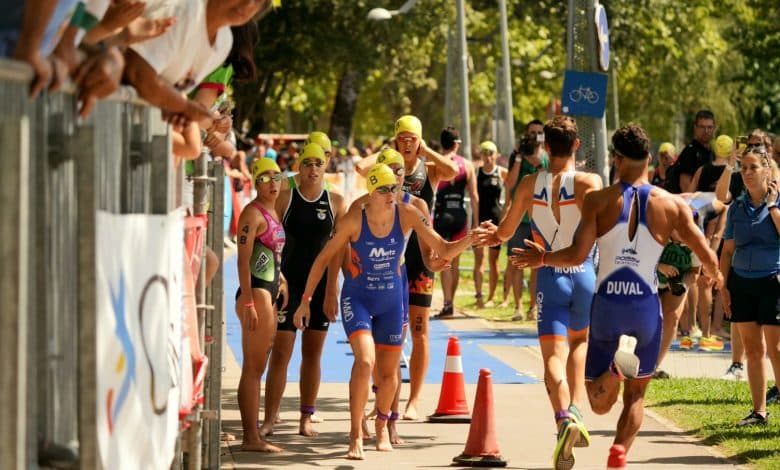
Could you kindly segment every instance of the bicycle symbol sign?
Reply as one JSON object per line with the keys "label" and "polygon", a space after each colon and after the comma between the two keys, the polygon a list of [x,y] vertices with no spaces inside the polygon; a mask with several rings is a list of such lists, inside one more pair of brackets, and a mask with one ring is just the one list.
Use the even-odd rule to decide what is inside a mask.
{"label": "bicycle symbol sign", "polygon": [[601,118],[604,116],[606,100],[607,84],[607,75],[600,73],[593,73],[568,70],[565,74],[563,90],[561,100],[563,114],[575,116],[587,116]]}
{"label": "bicycle symbol sign", "polygon": [[569,93],[569,97],[572,102],[577,103],[583,100],[588,103],[593,104],[597,103],[599,99],[599,94],[591,89],[590,87],[585,87],[581,86],[578,88],[573,90]]}

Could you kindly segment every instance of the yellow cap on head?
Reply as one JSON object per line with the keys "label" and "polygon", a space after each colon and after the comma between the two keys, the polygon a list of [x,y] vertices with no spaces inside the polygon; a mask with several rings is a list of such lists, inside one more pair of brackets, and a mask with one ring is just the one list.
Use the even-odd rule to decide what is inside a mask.
{"label": "yellow cap on head", "polygon": [[307,145],[311,143],[315,143],[319,145],[326,152],[332,152],[332,146],[331,141],[327,134],[323,132],[319,131],[312,131],[307,137],[304,142],[304,145]]}
{"label": "yellow cap on head", "polygon": [[385,164],[376,164],[369,169],[366,178],[368,193],[371,194],[379,187],[396,185],[396,176],[390,168],[390,167]]}
{"label": "yellow cap on head", "polygon": [[270,171],[274,171],[278,173],[281,173],[280,167],[278,165],[273,159],[267,158],[258,158],[253,161],[252,166],[252,171],[253,181],[257,182],[256,181],[258,177],[262,174]]}
{"label": "yellow cap on head", "polygon": [[676,151],[675,147],[672,143],[668,142],[663,142],[659,147],[659,153],[667,153],[670,155],[675,155]]}
{"label": "yellow cap on head", "polygon": [[394,129],[394,134],[396,137],[400,134],[404,132],[408,132],[413,134],[420,138],[422,137],[422,125],[420,120],[416,116],[410,115],[404,115],[396,121]]}
{"label": "yellow cap on head", "polygon": [[498,153],[497,145],[493,142],[488,140],[489,141],[483,141],[480,145],[480,151],[482,151],[490,153]]}
{"label": "yellow cap on head", "polygon": [[716,138],[713,148],[715,155],[720,158],[725,158],[730,155],[734,148],[734,141],[730,136],[726,135],[721,135]]}
{"label": "yellow cap on head", "polygon": [[316,143],[309,143],[305,145],[303,150],[299,157],[300,160],[308,159],[312,158],[320,160],[326,162],[328,157],[325,155],[325,151],[322,146]]}
{"label": "yellow cap on head", "polygon": [[380,152],[377,158],[377,163],[388,165],[397,164],[403,166],[405,165],[403,157],[397,150],[390,148],[386,148]]}

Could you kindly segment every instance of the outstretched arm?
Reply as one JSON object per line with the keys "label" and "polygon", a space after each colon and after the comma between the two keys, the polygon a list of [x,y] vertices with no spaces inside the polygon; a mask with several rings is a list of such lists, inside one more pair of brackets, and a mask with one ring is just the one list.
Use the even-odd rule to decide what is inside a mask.
{"label": "outstretched arm", "polygon": [[454,242],[447,242],[437,233],[432,229],[429,218],[424,215],[416,208],[410,205],[401,205],[400,208],[401,219],[404,225],[412,228],[418,236],[421,242],[429,246],[443,258],[450,260],[472,245],[472,239],[470,231],[462,240]]}

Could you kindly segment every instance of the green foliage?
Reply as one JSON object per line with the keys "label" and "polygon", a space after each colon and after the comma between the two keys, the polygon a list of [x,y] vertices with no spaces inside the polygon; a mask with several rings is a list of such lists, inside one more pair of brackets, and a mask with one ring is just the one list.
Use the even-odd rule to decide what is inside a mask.
{"label": "green foliage", "polygon": [[[398,8],[403,0],[289,0],[260,23],[261,41],[255,53],[260,73],[257,83],[235,87],[240,116],[251,119],[258,128],[295,132],[328,128],[339,80],[346,69],[359,71],[362,77],[352,133],[359,140],[390,135],[393,120],[402,113],[413,112],[423,120],[425,138],[435,138],[444,122],[445,86],[448,30],[455,25],[455,3],[444,0],[422,0],[408,13],[380,23],[365,19],[371,7]],[[617,67],[621,122],[636,121],[644,125],[656,141],[672,140],[678,122],[689,133],[691,117],[698,108],[707,107],[717,114],[721,132],[736,134],[756,125],[776,129],[780,123],[780,81],[776,80],[780,68],[778,15],[776,5],[766,0],[687,0],[603,0],[609,16],[613,58],[612,67]],[[507,0],[514,113],[517,129],[532,118],[544,118],[548,101],[559,97],[566,60],[566,2]],[[472,135],[475,142],[488,136],[494,108],[496,67],[501,63],[499,16],[496,0],[472,0],[466,2]]]}
{"label": "green foliage", "polygon": [[[684,430],[701,438],[705,444],[718,446],[728,455],[741,463],[749,463],[752,467],[760,469],[775,469],[780,467],[780,422],[770,419],[768,425],[749,428],[737,428],[735,423],[745,417],[751,410],[750,393],[747,383],[712,379],[672,379],[668,380],[653,380],[649,385],[646,398],[646,407],[673,421]],[[777,413],[777,405],[772,405],[767,409],[772,417]]]}

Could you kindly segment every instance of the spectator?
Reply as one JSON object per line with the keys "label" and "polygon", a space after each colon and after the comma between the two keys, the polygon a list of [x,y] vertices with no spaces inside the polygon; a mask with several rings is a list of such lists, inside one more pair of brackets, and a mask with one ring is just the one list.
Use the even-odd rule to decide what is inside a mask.
{"label": "spectator", "polygon": [[[741,172],[746,189],[729,208],[722,253],[720,259],[720,269],[726,281],[726,288],[723,293],[726,312],[736,326],[742,339],[748,359],[748,379],[750,386],[753,409],[747,417],[737,423],[738,427],[767,424],[766,402],[768,397],[764,393],[767,381],[764,366],[764,359],[767,354],[774,368],[776,383],[780,383],[780,317],[777,306],[780,301],[780,286],[777,275],[780,271],[780,213],[778,206],[778,182],[780,175],[776,165],[763,146],[747,146],[741,160]],[[774,396],[778,393],[775,387]]]}
{"label": "spectator", "polygon": [[[507,177],[505,182],[505,186],[509,192],[506,200],[512,201],[517,185],[524,176],[535,173],[539,169],[547,169],[549,165],[547,155],[543,148],[544,136],[544,124],[538,120],[531,120],[526,127],[526,132],[520,142],[518,152],[514,152],[510,157]],[[513,237],[507,243],[507,263],[504,276],[504,299],[502,307],[507,307],[509,302],[509,293],[511,288],[515,303],[515,311],[512,321],[523,320],[523,315],[521,301],[524,282],[524,270],[517,269],[509,260],[512,248],[525,248],[524,239],[531,239],[530,219],[526,213]],[[537,310],[536,299],[534,295],[529,295],[529,306],[526,316],[526,320],[535,320],[537,316]],[[528,285],[529,292],[536,292],[537,269],[531,269]],[[506,204],[504,209],[505,213],[510,204]]]}
{"label": "spectator", "polygon": [[650,178],[652,184],[659,187],[664,188],[666,179],[667,171],[675,162],[677,157],[675,148],[673,144],[669,142],[664,142],[659,147],[657,159],[657,165]]}
{"label": "spectator", "polygon": [[686,193],[695,191],[693,180],[697,170],[705,164],[714,161],[714,155],[711,148],[711,143],[716,127],[714,114],[708,110],[701,110],[696,113],[694,124],[694,139],[680,154],[676,164],[675,181],[669,179],[666,189],[674,193]]}

